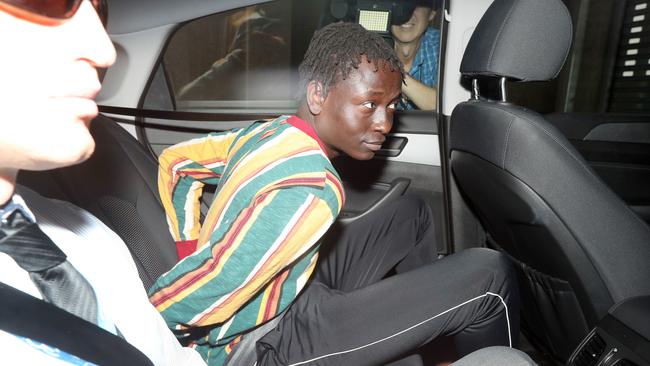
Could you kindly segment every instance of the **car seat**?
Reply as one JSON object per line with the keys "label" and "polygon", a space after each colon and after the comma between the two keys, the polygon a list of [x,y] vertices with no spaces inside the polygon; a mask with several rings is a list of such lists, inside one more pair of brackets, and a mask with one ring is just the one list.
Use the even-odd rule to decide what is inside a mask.
{"label": "car seat", "polygon": [[168,231],[164,210],[158,196],[157,185],[157,161],[137,140],[110,118],[100,115],[91,124],[90,131],[96,142],[96,148],[92,157],[80,165],[41,172],[20,171],[18,183],[24,185],[45,196],[70,202],[90,212],[102,221],[123,239],[131,253],[144,286],[147,290],[158,277],[171,268],[178,260],[174,242]]}
{"label": "car seat", "polygon": [[[472,99],[457,106],[451,114],[449,141],[451,171],[462,194],[487,231],[489,244],[506,252],[518,268],[522,297],[522,319],[526,333],[533,342],[543,347],[562,361],[566,361],[572,350],[614,303],[630,297],[650,294],[650,228],[638,217],[604,184],[562,134],[538,113],[507,102],[506,81],[528,82],[549,80],[557,76],[569,52],[572,32],[571,16],[561,0],[495,0],[480,21],[466,48],[460,69],[463,78],[472,84]],[[497,90],[498,98],[481,94],[481,88]]]}

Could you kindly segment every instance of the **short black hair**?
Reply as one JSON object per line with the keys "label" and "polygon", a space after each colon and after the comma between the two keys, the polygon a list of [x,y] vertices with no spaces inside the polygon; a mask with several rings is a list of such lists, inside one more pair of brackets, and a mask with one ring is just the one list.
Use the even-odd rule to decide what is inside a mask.
{"label": "short black hair", "polygon": [[358,69],[362,55],[377,67],[389,67],[391,71],[399,71],[403,80],[404,74],[403,65],[388,42],[376,33],[370,32],[357,23],[338,22],[330,24],[315,32],[312,38],[303,60],[299,67],[300,85],[298,99],[304,99],[306,92],[306,88],[309,82],[318,80],[323,86],[323,92],[326,97],[330,87],[340,80],[345,80],[354,69]]}

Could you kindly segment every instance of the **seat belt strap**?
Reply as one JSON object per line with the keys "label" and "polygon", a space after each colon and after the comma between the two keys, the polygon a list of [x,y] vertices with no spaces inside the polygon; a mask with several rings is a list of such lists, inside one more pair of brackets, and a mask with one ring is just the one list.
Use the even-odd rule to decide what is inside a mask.
{"label": "seat belt strap", "polygon": [[147,356],[123,339],[56,306],[34,297],[12,287],[0,282],[0,329],[6,332],[33,340],[59,349],[67,353],[98,365],[153,365]]}

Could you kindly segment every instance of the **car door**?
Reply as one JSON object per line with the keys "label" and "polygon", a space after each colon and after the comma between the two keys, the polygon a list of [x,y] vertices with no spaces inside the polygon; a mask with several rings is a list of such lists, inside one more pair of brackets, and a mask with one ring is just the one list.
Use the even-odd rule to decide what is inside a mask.
{"label": "car door", "polygon": [[[238,8],[187,21],[170,31],[136,108],[126,108],[114,105],[101,107],[103,112],[118,120],[133,125],[139,140],[149,147],[152,154],[157,155],[168,146],[211,132],[244,127],[257,120],[295,113],[298,104],[296,97],[298,91],[297,68],[314,31],[329,22],[329,1],[278,0],[272,2]],[[373,160],[362,162],[343,157],[335,160],[334,164],[344,182],[347,198],[340,220],[353,220],[404,194],[420,195],[430,206],[435,220],[438,250],[444,254],[448,251],[444,237],[445,227],[437,115],[436,111],[396,111],[393,129],[382,149]],[[204,196],[203,213],[207,210],[211,198],[209,192]]]}

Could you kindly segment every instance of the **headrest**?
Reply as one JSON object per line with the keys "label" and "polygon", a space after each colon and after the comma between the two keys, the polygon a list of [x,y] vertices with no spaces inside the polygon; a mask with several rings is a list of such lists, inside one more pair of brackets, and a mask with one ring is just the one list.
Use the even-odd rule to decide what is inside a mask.
{"label": "headrest", "polygon": [[566,59],[571,44],[572,34],[571,16],[561,0],[495,0],[488,9],[476,27],[465,51],[460,68],[461,74],[469,76],[499,76],[521,81],[544,81],[556,77]]}

